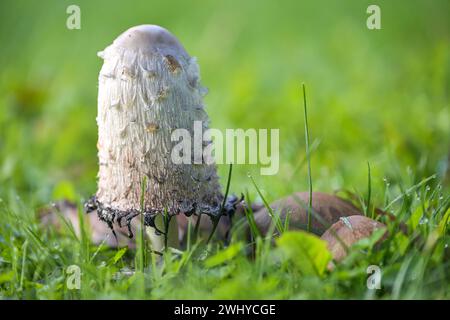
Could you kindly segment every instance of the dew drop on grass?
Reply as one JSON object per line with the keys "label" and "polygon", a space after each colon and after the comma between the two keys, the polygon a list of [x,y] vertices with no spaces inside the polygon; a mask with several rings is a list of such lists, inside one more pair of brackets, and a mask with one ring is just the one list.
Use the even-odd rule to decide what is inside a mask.
{"label": "dew drop on grass", "polygon": [[419,222],[420,225],[427,224],[429,221],[430,220],[426,217],[421,217],[420,221]]}
{"label": "dew drop on grass", "polygon": [[347,217],[341,217],[340,220],[351,230],[353,230],[352,226],[350,222]]}

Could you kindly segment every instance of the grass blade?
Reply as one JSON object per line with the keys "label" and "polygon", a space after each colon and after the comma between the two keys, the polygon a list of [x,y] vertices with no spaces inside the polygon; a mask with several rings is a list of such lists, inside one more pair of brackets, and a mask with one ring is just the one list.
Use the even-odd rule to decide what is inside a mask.
{"label": "grass blade", "polygon": [[252,182],[257,192],[261,198],[264,204],[267,209],[272,220],[274,222],[278,232],[281,235],[283,232],[283,225],[279,216],[275,214],[263,195],[262,194],[259,188],[250,173],[248,173],[248,176]]}
{"label": "grass blade", "polygon": [[309,195],[308,208],[308,212],[307,217],[308,215],[307,226],[307,230],[309,233],[311,229],[312,217],[311,211],[312,209],[312,184],[311,165],[310,154],[309,149],[310,151],[309,140],[309,130],[307,113],[306,90],[305,84],[304,83],[302,84],[303,94],[304,109],[305,125],[304,124],[305,132],[305,144],[307,160],[308,174],[308,185]]}
{"label": "grass blade", "polygon": [[223,213],[223,208],[224,210],[225,205],[228,195],[231,181],[232,171],[232,165],[230,162],[229,168],[228,177],[227,181],[226,190],[222,204],[220,208],[219,215],[213,219],[213,227],[211,232],[207,240],[206,244],[210,244],[209,243],[213,236],[215,232],[220,219]]}
{"label": "grass blade", "polygon": [[144,272],[145,266],[146,256],[145,247],[145,239],[144,210],[145,212],[144,203],[144,199],[146,188],[147,182],[147,178],[148,177],[144,176],[141,187],[140,208],[141,213],[140,216],[140,221],[139,238],[137,246],[138,252],[138,270],[142,273]]}
{"label": "grass blade", "polygon": [[371,218],[374,219],[374,210],[371,210],[371,171],[370,164],[371,163],[367,162],[368,172],[368,191],[366,209],[366,216],[370,215]]}

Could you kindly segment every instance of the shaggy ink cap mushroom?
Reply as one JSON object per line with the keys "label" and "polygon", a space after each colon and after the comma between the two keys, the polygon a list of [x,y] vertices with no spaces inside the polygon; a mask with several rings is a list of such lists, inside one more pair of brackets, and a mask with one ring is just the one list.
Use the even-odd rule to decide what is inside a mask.
{"label": "shaggy ink cap mushroom", "polygon": [[141,185],[147,176],[144,197],[145,224],[154,226],[154,217],[166,211],[171,215],[182,213],[187,215],[204,213],[214,217],[220,215],[223,198],[215,164],[200,163],[176,164],[171,159],[172,148],[180,141],[172,141],[171,136],[174,129],[187,129],[193,138],[194,122],[201,121],[203,130],[209,127],[209,118],[204,108],[203,101],[205,90],[200,83],[199,68],[195,58],[190,57],[177,38],[164,28],[154,25],[142,25],[128,29],[103,51],[98,54],[104,61],[99,75],[98,108],[97,122],[98,128],[98,151],[99,165],[97,194],[86,204],[87,211],[97,210],[100,219],[108,223],[111,228],[115,220],[120,224],[124,217],[128,223],[140,212]]}

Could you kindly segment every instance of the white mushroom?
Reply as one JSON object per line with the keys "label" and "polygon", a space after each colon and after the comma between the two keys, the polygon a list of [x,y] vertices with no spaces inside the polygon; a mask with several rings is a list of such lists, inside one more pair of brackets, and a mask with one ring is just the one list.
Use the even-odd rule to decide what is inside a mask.
{"label": "white mushroom", "polygon": [[167,29],[154,25],[141,25],[129,29],[119,36],[114,42],[98,55],[105,60],[99,75],[98,108],[98,155],[99,159],[98,190],[95,197],[87,205],[90,210],[97,209],[98,216],[112,227],[113,220],[125,218],[129,220],[140,212],[141,183],[147,177],[144,196],[145,223],[154,227],[154,218],[166,210],[171,215],[182,213],[187,215],[206,213],[210,215],[218,215],[223,197],[214,164],[174,164],[171,158],[172,147],[179,142],[171,139],[172,130],[182,128],[187,129],[193,138],[194,121],[201,121],[204,129],[208,127],[209,119],[203,105],[205,90],[200,83],[199,68],[195,58],[190,57],[178,40]]}

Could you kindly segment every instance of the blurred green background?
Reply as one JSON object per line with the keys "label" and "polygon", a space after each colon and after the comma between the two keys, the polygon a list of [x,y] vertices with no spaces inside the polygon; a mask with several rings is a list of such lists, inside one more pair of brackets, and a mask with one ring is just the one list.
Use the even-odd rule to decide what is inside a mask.
{"label": "blurred green background", "polygon": [[[307,190],[307,175],[303,160],[305,156],[301,82],[307,83],[311,142],[317,146],[312,156],[313,189],[324,191],[343,189],[365,191],[367,184],[367,161],[371,164],[373,185],[383,186],[383,177],[394,184],[399,178],[416,182],[436,172],[443,178],[447,169],[450,143],[450,34],[450,1],[241,1],[45,1],[1,0],[0,9],[0,194],[5,197],[17,194],[39,205],[61,197],[87,197],[95,192],[97,164],[96,147],[97,132],[96,123],[97,76],[103,61],[95,55],[129,27],[141,24],[158,24],[168,29],[178,37],[191,55],[198,57],[203,83],[210,90],[205,100],[213,128],[280,128],[280,170],[277,175],[261,177],[255,166],[235,166],[231,189],[238,193],[247,189],[254,192],[246,173],[250,170],[270,201],[295,190]],[[367,6],[375,3],[381,7],[382,30],[367,30]],[[68,30],[66,9],[71,3],[81,7],[81,30]],[[225,185],[226,166],[218,166]],[[375,187],[375,197],[381,198],[380,191]]]}

